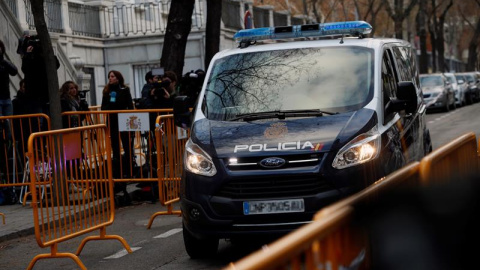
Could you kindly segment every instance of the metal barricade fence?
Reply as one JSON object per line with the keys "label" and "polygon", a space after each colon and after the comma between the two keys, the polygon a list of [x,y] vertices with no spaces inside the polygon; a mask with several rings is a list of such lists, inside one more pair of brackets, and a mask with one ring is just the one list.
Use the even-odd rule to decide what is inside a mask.
{"label": "metal barricade fence", "polygon": [[[123,238],[117,235],[106,235],[106,227],[112,224],[114,220],[114,204],[111,159],[108,154],[111,150],[109,142],[108,130],[105,125],[95,125],[91,126],[35,133],[30,136],[28,143],[28,160],[31,180],[30,184],[36,241],[41,248],[50,247],[52,252],[35,256],[29,265],[28,269],[32,269],[37,260],[48,258],[70,258],[82,269],[86,269],[78,257],[86,243],[91,240],[101,240],[114,239],[119,241],[128,252],[132,252],[129,246]],[[58,244],[68,240],[96,230],[100,231],[100,236],[90,236],[83,239],[76,253],[58,253]],[[39,190],[46,190],[46,196],[39,196]]]}
{"label": "metal barricade fence", "polygon": [[439,148],[425,157],[419,162],[412,163],[380,180],[363,190],[321,210],[315,216],[313,222],[260,250],[230,265],[223,269],[348,269],[369,269],[371,260],[371,254],[369,246],[369,237],[364,227],[356,223],[354,214],[376,202],[379,197],[388,196],[388,192],[398,187],[416,188],[427,184],[431,185],[478,175],[478,167],[479,157],[474,133],[468,133]]}
{"label": "metal barricade fence", "polygon": [[173,210],[173,203],[178,202],[179,201],[181,178],[183,171],[183,156],[185,149],[185,144],[188,139],[189,135],[188,131],[184,129],[175,126],[173,115],[165,115],[157,117],[156,124],[157,127],[156,131],[157,159],[157,169],[159,193],[159,199],[162,205],[167,207],[167,211],[160,211],[153,214],[150,219],[147,228],[150,229],[154,219],[160,215],[181,215],[181,210]]}
{"label": "metal barricade fence", "polygon": [[48,116],[44,114],[28,114],[26,115],[0,116],[0,188],[12,188],[8,193],[11,194],[10,202],[4,203],[14,203],[18,200],[24,203],[29,194],[28,187],[30,180],[28,172],[26,153],[28,150],[28,136],[34,132],[50,130],[50,120]]}
{"label": "metal barricade fence", "polygon": [[360,207],[365,207],[371,204],[375,204],[380,195],[401,186],[407,186],[418,185],[419,179],[419,162],[414,162],[380,180],[363,190],[321,210],[315,215],[313,222],[298,229],[285,237],[278,240],[267,247],[231,264],[224,269],[306,269],[342,269],[342,267],[356,269],[361,265],[360,269],[368,269],[370,253],[367,234],[363,227],[352,222],[354,218],[353,213]]}
{"label": "metal barricade fence", "polygon": [[[67,119],[63,121],[66,122],[70,127],[73,123],[77,123],[81,126],[87,126],[97,124],[105,124],[109,127],[111,135],[114,173],[113,178],[114,182],[154,182],[158,181],[157,174],[157,158],[155,132],[155,121],[158,116],[172,113],[173,109],[154,109],[132,110],[104,111],[91,109],[91,111],[65,112],[61,115]],[[121,128],[131,130],[142,130],[140,131],[120,132]],[[119,123],[119,119],[124,122]]]}
{"label": "metal barricade fence", "polygon": [[430,185],[434,183],[445,183],[449,181],[454,177],[458,179],[468,179],[479,174],[478,165],[477,141],[474,133],[470,132],[455,139],[434,151],[421,160],[421,176],[422,184],[426,185]]}

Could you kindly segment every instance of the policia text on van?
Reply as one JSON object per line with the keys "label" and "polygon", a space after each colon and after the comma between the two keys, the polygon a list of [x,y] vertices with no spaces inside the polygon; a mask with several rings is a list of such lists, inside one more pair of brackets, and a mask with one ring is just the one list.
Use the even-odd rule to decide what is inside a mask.
{"label": "policia text on van", "polygon": [[[421,92],[414,52],[410,44],[402,40],[362,38],[372,30],[368,23],[357,21],[325,24],[242,30],[235,35],[241,48],[218,52],[208,70],[206,79],[192,114],[188,110],[185,98],[177,97],[174,109],[176,125],[191,128],[191,136],[187,143],[184,158],[184,173],[182,179],[181,203],[186,251],[192,257],[202,257],[216,253],[219,238],[235,238],[246,234],[285,233],[312,220],[313,214],[321,208],[363,188],[380,178],[414,160],[419,160],[431,150],[430,136],[425,121],[425,106]],[[338,39],[309,40],[250,46],[258,40],[283,38],[316,37],[337,35]],[[357,37],[343,38],[344,34]]]}

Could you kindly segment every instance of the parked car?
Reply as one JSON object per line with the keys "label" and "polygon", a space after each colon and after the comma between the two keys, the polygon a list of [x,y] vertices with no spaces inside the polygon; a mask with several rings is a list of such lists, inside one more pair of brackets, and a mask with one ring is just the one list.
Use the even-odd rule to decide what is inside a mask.
{"label": "parked car", "polygon": [[470,90],[469,90],[472,94],[472,98],[473,102],[477,102],[480,101],[480,79],[476,72],[463,72],[465,73],[460,73],[464,75],[466,79]]}
{"label": "parked car", "polygon": [[423,92],[423,96],[428,110],[437,109],[441,109],[447,112],[451,109],[456,109],[455,95],[451,85],[445,75],[441,73],[436,73],[434,74],[420,74],[420,84]]}
{"label": "parked car", "polygon": [[457,79],[457,84],[464,88],[465,90],[465,101],[467,105],[469,105],[473,103],[473,98],[474,94],[470,88],[466,76],[460,73],[455,73],[456,81]]}
{"label": "parked car", "polygon": [[447,78],[448,81],[451,85],[454,92],[456,106],[459,107],[466,105],[466,92],[468,91],[468,87],[463,80],[463,84],[458,83],[454,73],[444,73],[444,74]]}

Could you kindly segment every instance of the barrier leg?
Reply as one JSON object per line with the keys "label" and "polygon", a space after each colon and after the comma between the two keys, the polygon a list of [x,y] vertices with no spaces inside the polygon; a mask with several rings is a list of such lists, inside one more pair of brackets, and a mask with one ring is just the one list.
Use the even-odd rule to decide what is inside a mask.
{"label": "barrier leg", "polygon": [[31,270],[34,266],[37,261],[41,259],[60,258],[70,258],[83,270],[88,270],[85,266],[81,261],[75,254],[69,253],[57,253],[57,244],[53,244],[51,247],[51,254],[42,254],[35,256],[33,260],[30,263],[27,269],[27,270]]}
{"label": "barrier leg", "polygon": [[167,207],[167,211],[162,211],[154,213],[150,218],[149,222],[147,226],[147,229],[150,229],[154,219],[158,216],[161,215],[171,215],[175,214],[179,216],[181,216],[181,210],[173,210],[173,208],[172,204],[168,204]]}
{"label": "barrier leg", "polygon": [[127,242],[121,236],[115,235],[106,235],[106,227],[102,227],[100,230],[100,235],[98,236],[90,236],[83,239],[76,253],[77,257],[80,254],[84,247],[87,242],[93,240],[117,240],[121,242],[121,243],[127,251],[128,253],[132,253],[133,252]]}

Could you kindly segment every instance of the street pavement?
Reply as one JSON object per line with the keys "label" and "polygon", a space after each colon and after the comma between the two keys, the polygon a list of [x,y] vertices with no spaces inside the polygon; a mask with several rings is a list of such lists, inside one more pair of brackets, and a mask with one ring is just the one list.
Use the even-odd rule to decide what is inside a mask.
{"label": "street pavement", "polygon": [[[0,243],[9,240],[25,236],[34,234],[34,225],[33,210],[29,204],[29,202],[24,206],[19,203],[11,205],[0,205],[0,213],[4,213],[5,225],[0,215]],[[158,211],[165,211],[166,207],[162,206],[158,201],[153,205],[149,199],[150,198],[142,198],[139,194],[141,190],[134,185],[128,185],[127,189],[132,199],[132,204],[127,207],[116,208],[116,211],[120,210],[125,211],[136,211],[140,210],[145,212],[145,216],[149,218],[154,213]],[[147,207],[134,207],[138,205],[144,205]],[[111,226],[115,226],[115,222],[111,225]]]}

